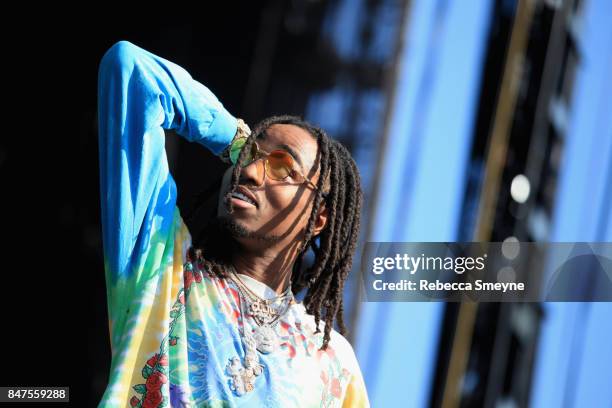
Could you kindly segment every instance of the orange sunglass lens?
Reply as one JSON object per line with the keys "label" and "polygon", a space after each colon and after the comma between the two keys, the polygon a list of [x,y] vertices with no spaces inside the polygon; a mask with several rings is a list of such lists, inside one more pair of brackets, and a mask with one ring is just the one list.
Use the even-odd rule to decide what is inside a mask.
{"label": "orange sunglass lens", "polygon": [[281,150],[277,150],[270,153],[267,159],[268,168],[268,172],[269,176],[277,180],[282,180],[289,176],[293,168],[293,158],[286,152]]}

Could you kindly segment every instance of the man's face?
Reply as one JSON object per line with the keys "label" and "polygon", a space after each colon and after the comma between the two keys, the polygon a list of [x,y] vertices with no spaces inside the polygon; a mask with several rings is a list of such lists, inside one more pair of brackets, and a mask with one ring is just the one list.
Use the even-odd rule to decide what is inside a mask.
{"label": "man's face", "polygon": [[[246,188],[256,200],[255,206],[236,197],[231,198],[234,211],[229,214],[223,200],[230,187],[232,167],[227,170],[223,178],[218,206],[218,215],[230,222],[234,237],[242,244],[248,246],[265,242],[278,242],[288,244],[302,240],[311,211],[315,192],[309,184],[302,181],[300,176],[279,181],[271,179],[268,174],[264,176],[262,160],[260,163],[252,163],[242,169],[238,184],[238,192],[242,188]],[[269,152],[279,149],[287,151],[293,156],[295,169],[302,173],[316,185],[319,175],[317,142],[311,134],[298,126],[283,124],[277,124],[269,127],[257,142],[262,151]]]}

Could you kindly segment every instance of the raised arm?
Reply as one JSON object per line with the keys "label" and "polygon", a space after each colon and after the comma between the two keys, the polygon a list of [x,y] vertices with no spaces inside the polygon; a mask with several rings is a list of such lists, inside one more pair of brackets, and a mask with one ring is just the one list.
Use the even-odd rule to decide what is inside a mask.
{"label": "raised arm", "polygon": [[185,70],[126,41],[121,41],[112,46],[103,57],[99,69],[98,94],[99,144],[102,228],[110,317],[113,322],[117,312],[123,313],[127,300],[133,292],[157,271],[143,266],[153,242],[166,242],[171,230],[176,203],[176,186],[168,170],[163,129],[172,129],[190,141],[200,143],[217,155],[229,144],[237,129],[237,120],[227,112],[210,90],[192,78]]}

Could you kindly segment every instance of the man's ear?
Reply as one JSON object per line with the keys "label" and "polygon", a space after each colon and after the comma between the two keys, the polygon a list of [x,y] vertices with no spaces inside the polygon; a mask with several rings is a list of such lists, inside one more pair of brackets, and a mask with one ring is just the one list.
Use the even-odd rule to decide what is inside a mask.
{"label": "man's ear", "polygon": [[329,216],[328,210],[325,205],[323,205],[319,208],[313,231],[313,236],[317,236],[325,227],[327,225],[328,219],[328,214]]}

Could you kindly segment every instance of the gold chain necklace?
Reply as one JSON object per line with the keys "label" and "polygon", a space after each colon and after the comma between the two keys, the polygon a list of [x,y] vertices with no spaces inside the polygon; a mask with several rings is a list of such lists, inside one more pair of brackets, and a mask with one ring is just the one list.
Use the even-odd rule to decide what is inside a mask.
{"label": "gold chain necklace", "polygon": [[[247,309],[249,313],[254,319],[258,326],[269,326],[275,323],[280,317],[286,313],[293,300],[293,295],[290,284],[285,291],[274,299],[264,299],[252,291],[240,278],[234,269],[229,275],[237,286],[239,291],[247,304]],[[281,305],[280,309],[274,306],[279,301]]]}
{"label": "gold chain necklace", "polygon": [[[239,396],[253,390],[256,377],[263,373],[264,367],[259,361],[258,351],[263,354],[271,353],[279,347],[279,340],[275,328],[280,318],[287,313],[294,299],[290,285],[281,295],[269,300],[263,299],[256,294],[240,279],[232,265],[232,270],[227,273],[238,289],[242,324],[242,338],[245,349],[244,363],[240,362],[240,357],[232,357],[227,365],[226,369],[231,378],[229,387]],[[246,303],[249,308],[250,314],[257,325],[254,335],[250,326],[247,321],[244,307]],[[271,305],[279,300],[286,305],[281,312],[274,309]]]}

